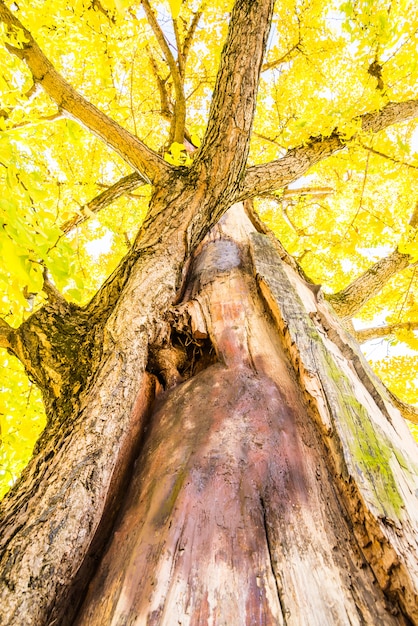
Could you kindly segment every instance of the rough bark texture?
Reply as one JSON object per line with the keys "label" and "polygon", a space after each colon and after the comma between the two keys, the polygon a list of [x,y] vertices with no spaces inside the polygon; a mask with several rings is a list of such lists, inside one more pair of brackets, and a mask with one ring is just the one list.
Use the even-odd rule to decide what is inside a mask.
{"label": "rough bark texture", "polygon": [[[201,247],[194,260],[182,303],[177,306],[177,328],[185,333],[185,319],[196,342],[208,334],[219,361],[160,396],[154,408],[145,442],[137,462],[121,514],[77,620],[77,625],[126,624],[376,624],[408,624],[399,612],[399,604],[416,623],[417,565],[407,552],[416,544],[416,495],[399,494],[399,481],[417,480],[396,457],[412,460],[414,442],[402,441],[402,453],[391,442],[401,443],[392,419],[405,437],[405,428],[395,410],[391,416],[374,388],[371,375],[355,354],[341,354],[339,343],[346,341],[324,305],[316,303],[303,281],[283,264],[266,236],[258,234],[237,204]],[[369,456],[376,456],[375,465],[364,470]],[[350,366],[353,355],[358,359],[357,368]],[[388,594],[385,598],[375,579]]]}

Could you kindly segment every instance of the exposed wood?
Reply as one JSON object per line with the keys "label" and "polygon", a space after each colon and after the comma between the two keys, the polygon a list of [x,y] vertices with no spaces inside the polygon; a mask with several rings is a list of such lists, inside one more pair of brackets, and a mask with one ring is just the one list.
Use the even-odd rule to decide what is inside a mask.
{"label": "exposed wood", "polygon": [[[282,330],[290,357],[320,424],[335,466],[335,471],[350,514],[358,540],[381,586],[390,597],[395,597],[414,624],[418,622],[418,564],[415,557],[418,540],[418,509],[417,505],[418,467],[416,463],[416,445],[399,413],[391,407],[383,387],[372,373],[346,333],[334,318],[324,302],[317,302],[312,294],[290,269],[277,264],[279,257],[267,240],[258,235],[254,240],[254,258],[262,291],[279,326]],[[294,299],[295,288],[299,296]]]}
{"label": "exposed wood", "polygon": [[[393,509],[383,511],[370,484],[381,490],[378,471],[360,479],[360,494],[349,477],[362,471],[361,459],[353,463],[353,444],[345,440],[350,434],[344,419],[360,410],[347,395],[337,395],[337,384],[345,380],[346,392],[361,395],[363,424],[356,426],[358,438],[368,431],[367,421],[383,420],[382,428],[388,431],[387,418],[376,413],[376,405],[351,367],[332,340],[332,331],[319,330],[309,317],[316,305],[311,292],[277,257],[265,236],[257,234],[240,207],[234,207],[201,246],[192,266],[183,309],[188,302],[200,304],[195,310],[204,312],[207,328],[219,361],[162,396],[152,415],[145,445],[137,462],[121,515],[76,622],[78,626],[112,624],[255,624],[296,626],[301,624],[348,625],[408,624],[397,608],[403,606],[413,622],[416,618],[416,599],[408,587],[403,597],[399,583],[412,586],[417,580],[415,569],[405,574],[406,538],[416,541],[406,511],[399,518]],[[345,506],[350,507],[356,525],[357,543],[346,520]],[[332,361],[336,381],[321,378]],[[412,439],[401,445],[402,455],[411,454]],[[249,257],[248,240],[252,238],[252,256],[257,272],[257,279]],[[401,441],[395,432],[391,465],[396,462],[395,448]],[[390,597],[377,587],[372,568]],[[397,482],[404,470],[392,466]],[[340,495],[330,486],[335,478],[340,486]],[[305,299],[305,309],[296,292],[298,288]],[[410,496],[404,494],[406,505],[410,507]],[[386,442],[382,432],[376,438]],[[329,353],[329,363],[322,360]]]}

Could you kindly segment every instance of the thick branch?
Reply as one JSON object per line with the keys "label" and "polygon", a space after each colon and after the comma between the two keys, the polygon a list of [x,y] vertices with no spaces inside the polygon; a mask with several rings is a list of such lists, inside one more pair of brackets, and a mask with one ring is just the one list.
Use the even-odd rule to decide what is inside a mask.
{"label": "thick branch", "polygon": [[362,124],[362,131],[371,132],[375,133],[394,124],[408,121],[418,116],[418,99],[402,102],[390,102],[380,111],[365,114],[360,117]]}
{"label": "thick branch", "polygon": [[398,331],[404,330],[411,331],[418,330],[418,321],[416,322],[406,322],[387,325],[356,330],[353,329],[351,332],[358,342],[361,343],[375,339],[388,337],[395,334]]}
{"label": "thick branch", "polygon": [[67,233],[75,227],[88,219],[91,212],[96,213],[108,206],[119,197],[123,195],[131,192],[139,186],[146,184],[146,182],[139,173],[136,172],[124,177],[94,198],[81,209],[81,214],[77,214],[72,218],[61,225],[61,230],[65,233]]}
{"label": "thick branch", "polygon": [[173,140],[179,143],[183,143],[184,139],[184,132],[186,116],[186,107],[182,77],[179,68],[175,60],[161,28],[152,10],[148,0],[142,0],[142,6],[143,6],[149,23],[152,29],[170,70],[173,82],[176,97],[174,123],[174,135]]}
{"label": "thick branch", "polygon": [[[392,276],[401,271],[410,265],[413,258],[397,249],[387,257],[381,259],[344,289],[337,293],[327,297],[337,313],[340,317],[348,319],[352,317],[368,300],[377,295]],[[416,229],[418,222],[418,203],[417,201],[412,215],[409,221],[409,225]],[[362,339],[363,342],[368,339]]]}
{"label": "thick branch", "polygon": [[247,158],[249,147],[249,140],[252,127],[259,79],[274,4],[272,0],[238,0],[235,4],[231,17],[227,39],[223,51],[211,104],[207,129],[200,149],[194,163],[194,169],[198,171],[205,170],[206,176],[213,178],[213,182],[223,180],[225,185],[231,184],[234,179],[236,184],[240,180]]}
{"label": "thick branch", "polygon": [[378,294],[391,277],[409,266],[411,262],[411,256],[400,252],[397,249],[388,256],[381,259],[373,265],[344,289],[332,295],[327,296],[327,300],[331,303],[336,313],[342,318],[350,318],[356,314],[371,298]]}
{"label": "thick branch", "polygon": [[[328,137],[315,137],[307,144],[290,149],[285,156],[277,160],[248,168],[241,189],[240,199],[256,196],[286,186],[301,176],[313,165],[345,147],[345,143],[339,133],[335,132]],[[365,114],[359,117],[363,131],[375,133],[393,124],[407,121],[418,116],[418,99],[399,103],[388,103],[381,111]]]}
{"label": "thick branch", "polygon": [[156,153],[85,99],[58,73],[39,47],[29,32],[6,6],[3,0],[0,0],[0,22],[4,23],[10,32],[16,32],[23,31],[26,41],[21,48],[6,44],[9,51],[25,62],[32,74],[35,83],[39,83],[52,99],[56,102],[60,109],[82,124],[111,147],[127,162],[135,169],[143,174],[149,182],[157,183],[169,173],[170,167]]}

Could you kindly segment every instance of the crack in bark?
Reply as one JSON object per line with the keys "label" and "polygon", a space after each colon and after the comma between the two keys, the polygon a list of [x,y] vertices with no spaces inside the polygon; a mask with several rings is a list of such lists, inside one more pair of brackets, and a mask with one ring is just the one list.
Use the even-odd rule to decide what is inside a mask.
{"label": "crack in bark", "polygon": [[283,626],[287,626],[286,611],[284,604],[283,596],[278,583],[278,575],[275,570],[273,559],[272,549],[270,541],[268,525],[267,520],[267,513],[264,498],[260,495],[260,503],[262,512],[263,526],[266,539],[266,544],[269,560],[271,570],[275,585],[277,596],[281,611],[283,619]]}

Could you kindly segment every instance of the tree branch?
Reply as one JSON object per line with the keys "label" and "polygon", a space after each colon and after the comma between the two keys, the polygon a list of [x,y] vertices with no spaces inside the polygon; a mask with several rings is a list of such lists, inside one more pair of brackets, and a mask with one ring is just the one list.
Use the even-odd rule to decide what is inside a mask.
{"label": "tree branch", "polygon": [[135,172],[122,178],[113,185],[101,193],[80,209],[82,213],[75,216],[60,226],[61,230],[65,233],[69,232],[78,225],[88,219],[90,212],[96,213],[109,205],[114,201],[121,196],[131,192],[141,185],[147,184],[147,182],[139,173]]}
{"label": "tree branch", "polygon": [[184,138],[184,132],[186,116],[186,105],[183,86],[183,82],[181,73],[159,24],[150,5],[148,0],[142,0],[142,5],[145,11],[147,19],[152,29],[170,70],[173,82],[176,97],[174,117],[174,128],[173,141],[183,144]]}
{"label": "tree branch", "polygon": [[406,403],[400,399],[394,394],[386,387],[386,390],[390,397],[390,399],[395,406],[400,412],[403,418],[410,421],[415,424],[418,424],[418,407],[410,404]]}
{"label": "tree branch", "polygon": [[339,317],[344,318],[351,318],[373,297],[378,294],[390,278],[410,265],[412,258],[411,256],[400,252],[397,249],[388,256],[381,259],[369,268],[349,285],[341,291],[326,297]]}
{"label": "tree branch", "polygon": [[195,33],[199,22],[206,4],[207,3],[203,2],[200,7],[194,15],[191,23],[183,43],[182,53],[183,63],[184,67],[185,67],[193,39]]}
{"label": "tree branch", "polygon": [[205,183],[216,186],[222,180],[222,188],[235,189],[243,173],[248,154],[250,135],[252,128],[260,73],[272,16],[274,0],[237,0],[232,11],[227,38],[222,54],[209,114],[209,119],[205,135],[192,167],[197,172],[204,170]]}
{"label": "tree branch", "polygon": [[418,166],[413,165],[409,163],[402,161],[399,160],[386,154],[372,148],[373,147],[367,146],[362,143],[363,144],[361,144],[363,148],[371,153],[393,162],[400,165],[413,169],[418,169]]}
{"label": "tree branch", "polygon": [[161,77],[159,73],[156,61],[153,56],[149,48],[148,49],[148,56],[152,72],[156,80],[159,93],[160,97],[161,107],[161,114],[164,118],[168,120],[172,120],[173,114],[170,105],[166,85],[166,80]]}
{"label": "tree branch", "polygon": [[[388,256],[381,259],[344,289],[336,293],[325,297],[331,304],[338,315],[343,318],[351,318],[368,300],[377,295],[392,276],[411,265],[413,258],[408,254],[402,253],[397,249]],[[417,202],[408,224],[416,229],[418,223],[418,202]]]}
{"label": "tree branch", "polygon": [[295,51],[297,51],[301,42],[300,35],[296,44],[295,44],[281,57],[272,61],[264,63],[262,67],[262,72],[264,72],[276,68],[282,64],[290,59]]}
{"label": "tree branch", "polygon": [[407,322],[392,324],[384,326],[374,327],[356,330],[351,330],[351,332],[357,341],[361,343],[375,339],[388,337],[395,334],[398,331],[403,330],[407,330],[411,331],[418,330],[418,321],[416,322]]}
{"label": "tree branch", "polygon": [[157,183],[168,175],[171,169],[169,165],[157,154],[138,139],[98,109],[79,94],[75,90],[55,69],[34,40],[31,34],[20,22],[5,4],[4,0],[0,0],[0,21],[5,24],[10,33],[16,33],[22,30],[26,41],[19,48],[6,43],[7,50],[25,62],[32,74],[35,83],[39,83],[52,99],[57,103],[58,107],[95,134],[118,153],[123,159],[139,172],[151,183]]}
{"label": "tree branch", "polygon": [[[307,144],[290,149],[284,157],[268,163],[250,167],[247,171],[241,187],[241,191],[238,200],[272,191],[289,184],[304,174],[310,167],[345,147],[346,143],[338,132],[334,131],[329,137],[315,137]],[[407,121],[418,116],[418,99],[399,103],[389,103],[380,111],[365,114],[357,118],[361,123],[362,131],[375,133],[393,124]]]}

